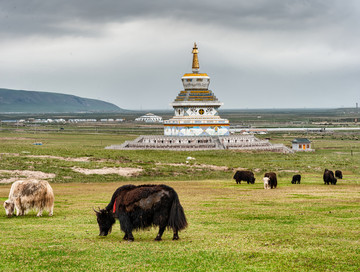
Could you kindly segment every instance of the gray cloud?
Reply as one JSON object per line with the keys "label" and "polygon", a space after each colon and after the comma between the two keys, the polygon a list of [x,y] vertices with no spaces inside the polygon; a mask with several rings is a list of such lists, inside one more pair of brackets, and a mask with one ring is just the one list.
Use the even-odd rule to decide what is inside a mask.
{"label": "gray cloud", "polygon": [[276,0],[230,1],[193,1],[187,0],[170,3],[164,0],[144,1],[119,1],[113,0],[103,1],[89,0],[61,1],[18,1],[4,1],[0,2],[1,10],[1,32],[6,33],[54,35],[84,33],[90,33],[83,28],[78,29],[77,24],[86,25],[93,27],[93,33],[101,31],[102,25],[107,23],[128,21],[147,18],[171,18],[175,20],[190,21],[203,24],[211,24],[253,30],[274,30],[305,29],[340,23],[346,23],[346,19],[357,18],[359,6],[358,1],[314,0]]}
{"label": "gray cloud", "polygon": [[[269,103],[277,107],[333,107],[355,104],[360,83],[358,75],[360,70],[360,2],[353,0],[309,0],[195,1],[105,1],[86,0],[70,1],[0,1],[0,58],[2,62],[0,69],[0,87],[62,92],[114,102],[123,108],[167,108],[181,88],[180,76],[190,70],[192,42],[198,41],[200,49],[200,69],[212,77],[211,88],[227,108],[268,107]],[[330,101],[323,101],[324,93]]]}

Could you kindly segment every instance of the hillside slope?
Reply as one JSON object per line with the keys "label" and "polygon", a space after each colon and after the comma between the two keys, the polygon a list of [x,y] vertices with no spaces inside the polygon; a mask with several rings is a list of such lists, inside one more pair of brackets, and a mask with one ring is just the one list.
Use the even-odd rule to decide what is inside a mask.
{"label": "hillside slope", "polygon": [[19,113],[23,112],[30,113],[43,113],[66,112],[120,112],[124,110],[113,104],[99,100],[84,98],[72,95],[44,92],[32,91],[16,90],[0,88],[0,112],[14,112]]}

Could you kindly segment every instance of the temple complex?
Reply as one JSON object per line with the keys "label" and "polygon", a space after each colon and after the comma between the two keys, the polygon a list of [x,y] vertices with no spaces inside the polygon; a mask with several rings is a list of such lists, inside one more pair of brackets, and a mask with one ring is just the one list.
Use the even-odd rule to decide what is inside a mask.
{"label": "temple complex", "polygon": [[185,73],[182,78],[182,82],[184,89],[177,96],[174,101],[170,104],[174,109],[175,114],[173,118],[164,122],[164,135],[169,136],[220,136],[229,135],[229,120],[220,118],[218,113],[218,109],[222,104],[217,98],[212,91],[208,89],[210,82],[210,77],[205,73],[199,73],[198,49],[195,42],[192,53],[193,54],[192,73]]}
{"label": "temple complex", "polygon": [[126,141],[120,145],[112,145],[105,148],[108,149],[125,149],[136,150],[147,149],[170,150],[206,150],[229,149],[251,150],[270,151],[275,152],[292,153],[292,150],[281,144],[272,144],[267,140],[258,139],[254,135],[230,134],[229,125],[229,120],[220,118],[218,112],[218,108],[223,105],[217,98],[212,91],[208,89],[210,82],[210,77],[205,73],[199,73],[199,68],[198,49],[195,42],[192,52],[193,56],[192,67],[192,73],[185,73],[182,78],[184,90],[181,90],[175,99],[170,105],[174,108],[174,115],[171,119],[164,121],[164,135],[142,135],[132,141]]}

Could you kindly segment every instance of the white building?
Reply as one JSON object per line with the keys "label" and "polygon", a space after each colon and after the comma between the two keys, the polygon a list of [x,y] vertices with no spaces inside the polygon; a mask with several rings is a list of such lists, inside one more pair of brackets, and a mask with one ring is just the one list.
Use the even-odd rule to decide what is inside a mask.
{"label": "white building", "polygon": [[306,138],[297,138],[292,141],[292,150],[295,151],[313,151],[315,150],[311,149],[311,141]]}
{"label": "white building", "polygon": [[144,115],[135,119],[135,121],[141,122],[152,123],[161,123],[163,122],[162,117],[155,115],[151,113],[148,113]]}

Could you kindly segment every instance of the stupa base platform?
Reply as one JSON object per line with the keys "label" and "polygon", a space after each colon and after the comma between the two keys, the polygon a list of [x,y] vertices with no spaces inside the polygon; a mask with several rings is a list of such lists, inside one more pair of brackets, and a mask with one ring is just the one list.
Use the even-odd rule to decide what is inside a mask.
{"label": "stupa base platform", "polygon": [[249,150],[266,151],[284,153],[292,153],[294,152],[283,144],[272,144],[267,140],[261,140],[252,135],[241,135],[219,136],[212,137],[204,136],[199,137],[195,136],[181,136],[183,137],[175,136],[153,135],[147,135],[145,136],[140,136],[132,141],[126,141],[120,145],[112,145],[105,148],[106,149],[129,150],[165,150],[186,151],[231,149],[242,150]]}

